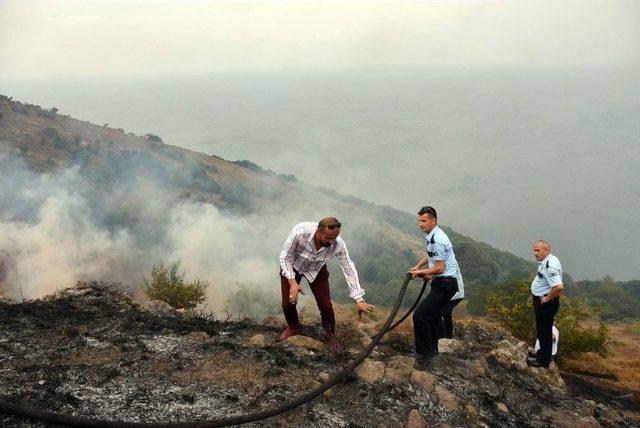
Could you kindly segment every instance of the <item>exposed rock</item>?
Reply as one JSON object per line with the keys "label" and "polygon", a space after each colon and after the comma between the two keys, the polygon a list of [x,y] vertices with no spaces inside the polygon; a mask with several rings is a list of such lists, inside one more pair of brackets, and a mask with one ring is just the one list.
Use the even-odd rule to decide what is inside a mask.
{"label": "exposed rock", "polygon": [[460,402],[459,398],[444,387],[440,385],[436,384],[434,389],[436,397],[439,403],[443,405],[447,410],[452,411],[457,411],[459,408]]}
{"label": "exposed rock", "polygon": [[321,351],[325,349],[325,345],[318,340],[305,336],[300,335],[296,335],[288,338],[285,342],[287,345],[300,348],[305,348],[309,350],[317,351]]}
{"label": "exposed rock", "polygon": [[372,341],[371,337],[364,331],[360,327],[357,322],[350,320],[339,322],[336,328],[336,336],[339,341],[343,343],[346,348],[353,354],[357,354],[366,348]]}
{"label": "exposed rock", "polygon": [[[319,376],[319,381],[314,381],[314,385],[313,388],[319,387],[322,384],[326,382],[330,379],[330,375],[329,374],[325,372],[321,372]],[[335,396],[335,391],[338,386],[334,386],[333,388],[329,389],[323,393],[324,396],[328,398]]]}
{"label": "exposed rock", "polygon": [[168,314],[174,312],[174,309],[167,303],[163,301],[159,300],[153,300],[141,306],[143,310],[154,314]]}
{"label": "exposed rock", "polygon": [[410,372],[408,372],[404,369],[396,369],[387,367],[384,374],[384,382],[388,384],[395,385],[403,385],[409,383],[409,378]]}
{"label": "exposed rock", "polygon": [[407,423],[407,428],[425,428],[428,426],[427,425],[424,419],[420,413],[417,409],[412,409],[409,413]]}
{"label": "exposed rock", "polygon": [[496,402],[495,405],[496,409],[500,412],[504,414],[508,414],[509,412],[508,408],[505,403],[500,402]]}
{"label": "exposed rock", "polygon": [[463,355],[467,350],[467,345],[463,342],[459,340],[455,339],[440,339],[438,342],[438,349],[441,354],[446,354]]}
{"label": "exposed rock", "polygon": [[363,380],[369,384],[373,384],[382,380],[385,374],[385,364],[382,362],[369,359],[365,359],[356,369],[355,371],[358,377]]}
{"label": "exposed rock", "polygon": [[548,368],[529,367],[526,362],[527,356],[526,351],[527,347],[525,343],[520,341],[518,345],[514,345],[508,340],[502,340],[497,345],[489,354],[488,359],[492,360],[506,368],[510,369],[512,368],[521,371],[529,373],[541,383],[552,385],[562,394],[566,394],[567,392],[565,383],[561,376],[557,366],[553,361]]}
{"label": "exposed rock", "polygon": [[476,425],[479,420],[480,414],[477,408],[470,404],[468,404],[464,407],[467,419],[467,420]]}
{"label": "exposed rock", "polygon": [[387,333],[382,340],[382,343],[391,345],[395,348],[404,349],[410,349],[413,345],[413,336],[399,332],[394,330]]}
{"label": "exposed rock", "polygon": [[515,346],[522,352],[525,354],[527,354],[529,346],[523,341],[519,341]]}
{"label": "exposed rock", "polygon": [[275,344],[277,339],[274,335],[260,333],[253,336],[249,339],[249,343],[254,346],[265,347],[271,346]]}
{"label": "exposed rock", "polygon": [[541,382],[547,384],[552,385],[559,389],[563,394],[567,393],[566,385],[555,362],[552,362],[548,368],[527,367],[528,372],[530,373]]}
{"label": "exposed rock", "polygon": [[524,371],[527,369],[526,358],[526,354],[525,354],[508,340],[502,340],[497,345],[489,354],[489,358],[506,368],[514,368],[518,370]]}
{"label": "exposed rock", "polygon": [[430,373],[423,371],[417,370],[413,370],[410,376],[410,380],[413,385],[429,393],[433,393],[436,380],[434,376]]}
{"label": "exposed rock", "polygon": [[188,334],[186,338],[188,342],[193,343],[202,343],[206,342],[210,340],[210,336],[205,332],[199,331],[197,332],[192,332]]}
{"label": "exposed rock", "polygon": [[482,377],[486,376],[489,368],[488,367],[487,360],[484,358],[480,358],[476,360],[470,365],[470,370],[474,375]]}
{"label": "exposed rock", "polygon": [[407,377],[410,375],[414,368],[415,364],[415,358],[411,357],[402,356],[398,355],[390,358],[386,365],[387,369],[391,368],[392,369],[397,369],[401,371]]}
{"label": "exposed rock", "polygon": [[318,376],[318,378],[321,383],[325,383],[329,380],[331,376],[327,373],[325,372],[320,372]]}

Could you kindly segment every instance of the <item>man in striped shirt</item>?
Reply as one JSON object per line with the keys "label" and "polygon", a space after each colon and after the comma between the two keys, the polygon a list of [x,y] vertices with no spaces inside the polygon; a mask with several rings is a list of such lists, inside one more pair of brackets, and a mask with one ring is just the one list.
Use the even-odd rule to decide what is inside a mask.
{"label": "man in striped shirt", "polygon": [[339,236],[341,224],[335,217],[327,217],[318,222],[303,222],[296,225],[286,241],[280,254],[282,305],[287,327],[280,336],[283,340],[297,334],[300,325],[296,306],[298,298],[298,293],[303,293],[299,283],[303,277],[307,280],[314,296],[321,315],[322,326],[325,333],[325,340],[331,341],[334,337],[335,327],[335,318],[330,295],[329,280],[329,274],[326,265],[327,261],[333,257],[338,258],[350,292],[348,296],[355,300],[358,310],[362,312],[371,312],[375,306],[366,303],[363,298],[365,293],[359,282],[357,271],[349,255],[345,242]]}

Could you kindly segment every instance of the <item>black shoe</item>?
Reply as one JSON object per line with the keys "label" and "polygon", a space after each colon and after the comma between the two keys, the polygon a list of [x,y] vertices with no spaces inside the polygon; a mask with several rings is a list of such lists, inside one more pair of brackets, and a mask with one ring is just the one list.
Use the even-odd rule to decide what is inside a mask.
{"label": "black shoe", "polygon": [[545,365],[535,358],[528,358],[527,361],[528,366],[535,367],[549,368],[548,367],[548,365]]}
{"label": "black shoe", "polygon": [[420,353],[414,352],[410,354],[409,355],[409,356],[414,358],[416,361],[426,359],[430,359],[436,355],[438,354],[437,350],[436,352],[428,353]]}
{"label": "black shoe", "polygon": [[528,356],[531,358],[537,358],[538,356],[539,355],[535,352],[531,350],[528,350]]}

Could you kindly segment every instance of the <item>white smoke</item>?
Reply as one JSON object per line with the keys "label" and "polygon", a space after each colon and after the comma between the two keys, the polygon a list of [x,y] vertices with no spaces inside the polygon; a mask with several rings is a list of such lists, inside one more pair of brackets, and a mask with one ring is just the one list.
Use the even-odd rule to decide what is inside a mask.
{"label": "white smoke", "polygon": [[[179,261],[188,279],[198,278],[209,282],[208,299],[209,308],[220,309],[239,283],[273,287],[274,293],[279,293],[277,257],[280,246],[292,224],[276,226],[257,215],[235,216],[221,212],[214,205],[189,201],[171,204],[166,189],[154,188],[149,181],[136,177],[120,184],[107,195],[96,195],[94,187],[84,179],[78,168],[68,168],[52,174],[39,174],[30,171],[16,160],[0,159],[4,179],[0,185],[0,264],[5,271],[0,277],[8,296],[18,300],[22,292],[26,299],[44,296],[78,281],[97,280],[122,282],[138,290],[144,276],[149,274],[152,266],[159,263],[167,265]],[[140,211],[144,219],[142,226],[128,227],[107,222],[106,214],[126,208]]]}
{"label": "white smoke", "polygon": [[8,267],[13,267],[14,271],[9,273],[14,283],[12,288],[15,295],[19,286],[26,298],[38,297],[50,293],[53,289],[72,284],[78,280],[101,279],[113,274],[112,280],[124,279],[111,269],[115,266],[126,264],[128,259],[127,253],[131,251],[130,238],[124,230],[113,237],[92,223],[86,203],[83,198],[64,189],[58,188],[41,203],[35,223],[9,221],[0,223],[0,246],[9,257]]}

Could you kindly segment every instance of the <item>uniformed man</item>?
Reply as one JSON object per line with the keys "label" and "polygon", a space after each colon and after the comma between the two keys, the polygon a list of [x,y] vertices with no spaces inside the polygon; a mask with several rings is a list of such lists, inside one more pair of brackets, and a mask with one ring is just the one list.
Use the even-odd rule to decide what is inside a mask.
{"label": "uniformed man", "polygon": [[294,227],[284,245],[280,255],[280,271],[282,306],[287,326],[280,336],[283,340],[297,334],[300,326],[296,305],[298,300],[298,293],[303,293],[300,284],[303,277],[307,280],[321,314],[321,320],[325,335],[324,339],[333,347],[340,346],[335,341],[335,318],[331,300],[329,284],[329,273],[326,266],[327,261],[334,257],[338,258],[350,292],[349,296],[355,300],[359,312],[371,312],[375,306],[364,302],[365,291],[361,286],[355,266],[349,256],[345,242],[339,235],[342,224],[334,217],[327,217],[318,222],[307,222],[299,223]]}
{"label": "uniformed man", "polygon": [[537,271],[531,286],[536,323],[536,333],[540,346],[536,354],[527,360],[528,365],[536,367],[549,367],[552,357],[552,344],[553,338],[552,333],[555,316],[559,308],[559,296],[564,287],[562,281],[562,269],[559,259],[551,253],[551,248],[549,242],[542,240],[537,240],[533,247],[534,256],[539,263]]}
{"label": "uniformed man", "polygon": [[[427,255],[409,271],[413,278],[420,277],[430,280],[431,289],[428,295],[418,306],[413,315],[416,354],[424,358],[430,358],[438,353],[438,340],[442,336],[443,326],[443,312],[447,307],[458,290],[458,279],[460,272],[451,242],[446,234],[438,225],[438,220],[436,211],[433,207],[425,206],[418,213],[418,221],[420,229],[425,233]],[[429,266],[425,269],[421,269],[425,265]]]}

